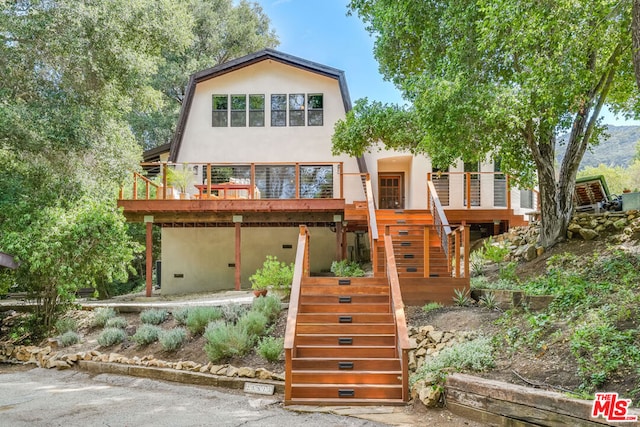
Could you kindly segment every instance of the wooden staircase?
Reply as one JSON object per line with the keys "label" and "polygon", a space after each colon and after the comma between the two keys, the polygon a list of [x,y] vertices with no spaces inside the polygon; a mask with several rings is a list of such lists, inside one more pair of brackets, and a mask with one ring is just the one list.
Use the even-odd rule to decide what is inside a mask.
{"label": "wooden staircase", "polygon": [[[396,263],[399,277],[447,277],[451,274],[448,266],[447,257],[442,248],[440,239],[434,227],[433,217],[430,211],[426,210],[376,210],[376,216],[379,236],[383,236],[387,227],[392,238]],[[379,239],[376,244],[376,260],[374,276],[385,276],[385,262],[384,243],[383,239]]]}
{"label": "wooden staircase", "polygon": [[398,340],[396,322],[392,305],[390,286],[387,277],[352,278],[316,277],[302,277],[298,301],[294,343],[291,358],[287,357],[287,375],[288,389],[285,395],[285,404],[348,405],[404,404],[408,398],[403,383],[402,355],[398,353]]}

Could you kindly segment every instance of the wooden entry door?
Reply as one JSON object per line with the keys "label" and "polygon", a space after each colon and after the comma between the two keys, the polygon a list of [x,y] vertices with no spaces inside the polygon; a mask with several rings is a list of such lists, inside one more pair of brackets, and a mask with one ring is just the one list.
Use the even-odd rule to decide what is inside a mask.
{"label": "wooden entry door", "polygon": [[392,174],[383,174],[379,175],[379,197],[380,209],[404,209],[403,173],[394,173]]}

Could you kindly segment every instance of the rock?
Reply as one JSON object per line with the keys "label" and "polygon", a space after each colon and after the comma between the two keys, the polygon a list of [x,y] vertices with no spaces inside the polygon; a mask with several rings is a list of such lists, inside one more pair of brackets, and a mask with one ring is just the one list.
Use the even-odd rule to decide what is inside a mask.
{"label": "rock", "polygon": [[533,245],[527,245],[523,255],[525,261],[531,261],[537,257],[537,250],[535,246]]}
{"label": "rock", "polygon": [[219,374],[222,370],[226,370],[226,366],[222,365],[212,365],[209,370],[211,374]]}
{"label": "rock", "polygon": [[540,246],[539,246],[537,247],[536,248],[537,255],[538,257],[542,255],[543,255],[545,251],[544,247]]}
{"label": "rock", "polygon": [[238,377],[255,378],[256,374],[256,372],[253,368],[247,367],[242,367],[238,369],[238,374],[237,372]]}
{"label": "rock", "polygon": [[625,228],[627,225],[627,219],[626,221],[625,217],[614,222],[613,225],[617,230],[621,230]]}
{"label": "rock", "polygon": [[434,331],[429,332],[428,336],[429,336],[431,340],[435,343],[439,343],[442,339],[444,334],[442,331],[438,331],[432,330]]}
{"label": "rock", "polygon": [[259,379],[269,379],[273,378],[273,374],[267,370],[263,368],[257,368],[255,372],[255,377]]}
{"label": "rock", "polygon": [[437,385],[423,385],[417,392],[419,400],[427,407],[433,407],[437,406],[440,400],[441,394],[441,387]]}
{"label": "rock", "polygon": [[238,368],[235,367],[231,365],[229,365],[226,370],[225,375],[229,377],[234,377],[238,376]]}
{"label": "rock", "polygon": [[115,353],[110,353],[107,360],[110,363],[118,362],[123,356],[121,354]]}
{"label": "rock", "polygon": [[417,348],[417,342],[415,338],[409,338],[409,347],[410,349],[414,349]]}
{"label": "rock", "polygon": [[579,231],[579,233],[584,240],[589,241],[595,239],[598,235],[598,234],[595,230],[587,229],[584,228]]}

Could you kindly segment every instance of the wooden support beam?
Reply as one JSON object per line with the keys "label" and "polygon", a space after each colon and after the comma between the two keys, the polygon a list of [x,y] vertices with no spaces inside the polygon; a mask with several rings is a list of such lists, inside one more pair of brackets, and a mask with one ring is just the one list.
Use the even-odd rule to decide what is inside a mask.
{"label": "wooden support beam", "polygon": [[152,231],[153,224],[152,220],[146,222],[146,297],[152,297],[152,286],[153,264],[153,248]]}
{"label": "wooden support beam", "polygon": [[424,277],[426,278],[430,277],[430,226],[424,226],[424,244],[423,248],[424,254]]}
{"label": "wooden support beam", "polygon": [[235,222],[235,290],[241,290],[241,222]]}
{"label": "wooden support beam", "polygon": [[339,221],[335,223],[336,225],[336,260],[339,261],[343,259],[342,257],[343,251],[342,252],[343,238],[343,230],[342,223]]}

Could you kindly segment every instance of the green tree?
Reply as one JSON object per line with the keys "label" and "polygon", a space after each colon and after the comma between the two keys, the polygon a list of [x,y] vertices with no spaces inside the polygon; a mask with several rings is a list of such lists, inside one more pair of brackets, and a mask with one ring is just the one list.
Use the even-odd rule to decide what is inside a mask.
{"label": "green tree", "polygon": [[187,0],[193,23],[191,28],[193,39],[190,45],[185,49],[180,46],[168,46],[164,51],[164,61],[154,76],[153,87],[162,93],[160,103],[133,111],[129,119],[137,139],[145,150],[170,142],[174,132],[181,104],[184,98],[189,77],[192,73],[215,66],[241,56],[266,48],[275,48],[279,43],[278,38],[270,27],[270,20],[258,4],[242,0],[238,2],[231,0]]}
{"label": "green tree", "polygon": [[[631,1],[596,0],[587,2],[520,0],[495,0],[424,2],[409,0],[352,0],[348,7],[364,20],[369,31],[376,36],[374,51],[382,73],[397,85],[412,104],[406,111],[409,120],[421,130],[411,142],[399,137],[395,141],[381,140],[387,146],[430,155],[437,166],[444,167],[461,158],[466,161],[484,159],[487,155],[500,156],[502,169],[523,180],[536,172],[540,190],[542,217],[541,243],[548,247],[564,239],[573,208],[573,195],[576,175],[582,156],[590,143],[596,143],[600,132],[599,117],[605,101],[619,111],[629,111],[633,106],[634,86],[631,55]],[[554,157],[557,134],[569,130],[570,134],[567,144],[567,153],[556,171]],[[337,150],[358,154],[359,149],[376,141],[364,139],[379,132],[375,130],[360,135],[361,142],[353,151],[341,142],[342,134],[337,132],[333,139]],[[346,121],[357,119],[355,110]]]}
{"label": "green tree", "polygon": [[131,260],[140,247],[130,242],[123,216],[115,207],[116,190],[139,162],[140,151],[126,119],[130,111],[158,103],[161,94],[149,84],[162,61],[163,47],[185,48],[190,45],[192,20],[185,3],[168,0],[30,0],[0,1],[0,102],[0,250],[14,255],[21,265],[14,271],[1,273],[6,277],[0,282],[28,291],[40,302],[37,314],[40,325],[50,327],[56,315],[79,287],[92,287],[126,278]]}

